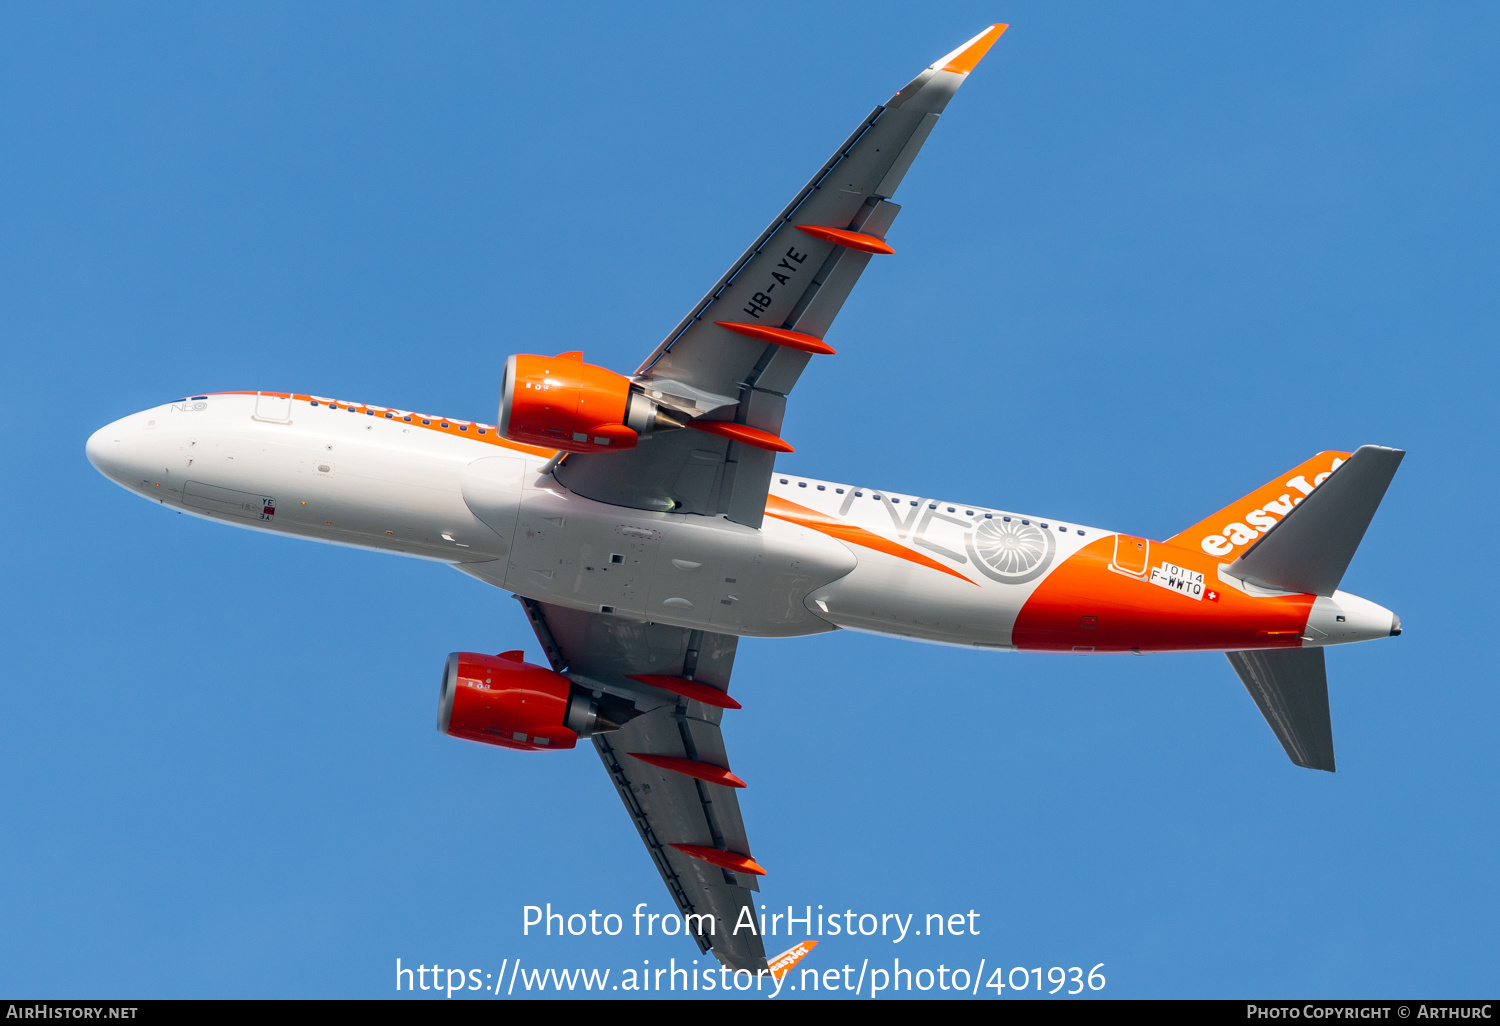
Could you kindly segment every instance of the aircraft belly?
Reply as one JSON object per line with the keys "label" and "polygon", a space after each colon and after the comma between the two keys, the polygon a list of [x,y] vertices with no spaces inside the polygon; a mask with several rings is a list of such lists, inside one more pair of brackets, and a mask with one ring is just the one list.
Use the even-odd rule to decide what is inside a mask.
{"label": "aircraft belly", "polygon": [[979,585],[964,579],[938,575],[928,568],[872,551],[860,550],[857,569],[842,579],[812,592],[806,601],[822,616],[841,627],[933,642],[970,646],[1010,648],[1012,641],[1012,630],[1018,611],[1033,588],[1029,586]]}
{"label": "aircraft belly", "polygon": [[[836,629],[803,602],[807,593],[852,571],[856,561],[846,546],[813,532],[770,522],[760,531],[717,517],[650,512],[595,502],[567,491],[549,477],[537,477],[523,491],[508,568],[502,586],[523,596],[579,609],[673,625],[749,636],[794,636]],[[474,566],[460,568],[498,584],[496,569]]]}
{"label": "aircraft belly", "polygon": [[[720,535],[723,557],[710,597],[710,622],[715,630],[732,634],[763,636],[794,636],[834,630],[836,626],[806,605],[808,594],[850,574],[858,563],[853,553],[845,545],[817,533],[767,518],[759,531],[715,519],[697,518],[715,526]],[[733,530],[717,528],[721,524]]]}

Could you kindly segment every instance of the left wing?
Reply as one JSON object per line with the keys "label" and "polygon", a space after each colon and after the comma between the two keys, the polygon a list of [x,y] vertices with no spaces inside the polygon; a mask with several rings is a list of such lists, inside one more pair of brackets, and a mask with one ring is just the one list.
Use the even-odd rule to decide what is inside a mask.
{"label": "left wing", "polygon": [[[822,339],[873,254],[894,252],[883,239],[900,207],[889,201],[952,96],[1007,26],[995,24],[936,62],[869,115],[639,368],[634,380],[653,397],[692,419],[731,422],[779,437],[786,398],[813,354],[834,352]],[[727,516],[729,520],[759,528],[776,452],[704,431],[671,431],[646,439],[636,449],[604,455],[571,454],[553,468],[558,481],[581,495],[618,506]]]}
{"label": "left wing", "polygon": [[759,970],[768,968],[753,901],[759,875],[765,871],[752,859],[735,791],[744,784],[730,770],[719,725],[725,708],[738,708],[726,693],[737,642],[736,637],[579,611],[522,598],[522,603],[553,667],[578,682],[636,700],[637,708],[650,708],[618,729],[593,735],[593,743],[676,906],[701,949],[733,969]]}

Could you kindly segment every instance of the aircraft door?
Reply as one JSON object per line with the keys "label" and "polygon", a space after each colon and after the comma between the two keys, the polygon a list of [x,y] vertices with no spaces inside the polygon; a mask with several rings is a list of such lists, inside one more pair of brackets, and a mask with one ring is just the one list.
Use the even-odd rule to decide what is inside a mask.
{"label": "aircraft door", "polygon": [[259,393],[256,398],[255,412],[253,416],[255,420],[265,421],[275,423],[290,423],[292,401],[290,396],[284,396],[272,393]]}
{"label": "aircraft door", "polygon": [[1112,568],[1118,572],[1137,577],[1146,576],[1149,559],[1149,541],[1141,538],[1116,534]]}

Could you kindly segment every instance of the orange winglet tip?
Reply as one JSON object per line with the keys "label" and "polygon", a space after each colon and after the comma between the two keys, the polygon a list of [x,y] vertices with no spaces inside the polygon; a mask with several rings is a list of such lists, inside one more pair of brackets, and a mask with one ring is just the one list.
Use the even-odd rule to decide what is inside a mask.
{"label": "orange winglet tip", "polygon": [[815,940],[806,940],[769,959],[768,968],[774,979],[780,979],[789,971],[819,943]]}
{"label": "orange winglet tip", "polygon": [[785,329],[745,323],[714,321],[716,325],[745,336],[819,355],[835,355],[836,351],[824,341],[813,336]]}
{"label": "orange winglet tip", "polygon": [[631,757],[657,767],[676,772],[707,782],[730,787],[743,788],[747,786],[743,780],[727,769],[703,762],[682,758],[630,752]]}
{"label": "orange winglet tip", "polygon": [[939,60],[932,67],[939,70],[965,74],[971,72],[992,46],[1008,28],[1008,24],[994,24]]}
{"label": "orange winglet tip", "polygon": [[741,704],[722,691],[702,683],[675,676],[648,674],[628,676],[633,680],[655,687],[661,688],[689,699],[720,708],[737,710],[742,708]]}
{"label": "orange winglet tip", "polygon": [[722,868],[737,872],[758,875],[766,875],[766,871],[750,857],[736,853],[703,846],[671,843],[670,846],[690,856]]}
{"label": "orange winglet tip", "polygon": [[796,451],[778,436],[766,431],[743,424],[727,421],[695,420],[689,422],[687,426],[702,431],[765,450],[781,453],[790,453]]}
{"label": "orange winglet tip", "polygon": [[796,225],[797,229],[809,235],[851,249],[874,254],[894,254],[894,249],[882,239],[851,230],[809,225]]}

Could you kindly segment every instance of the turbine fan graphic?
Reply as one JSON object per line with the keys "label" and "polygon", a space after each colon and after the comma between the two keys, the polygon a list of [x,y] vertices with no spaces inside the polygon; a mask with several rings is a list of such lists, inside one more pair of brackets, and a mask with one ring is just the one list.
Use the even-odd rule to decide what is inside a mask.
{"label": "turbine fan graphic", "polygon": [[1049,566],[1055,550],[1055,543],[1050,533],[1031,523],[1023,521],[994,519],[980,522],[968,540],[968,547],[977,567],[992,579],[1007,583],[1024,583],[1035,578]]}

